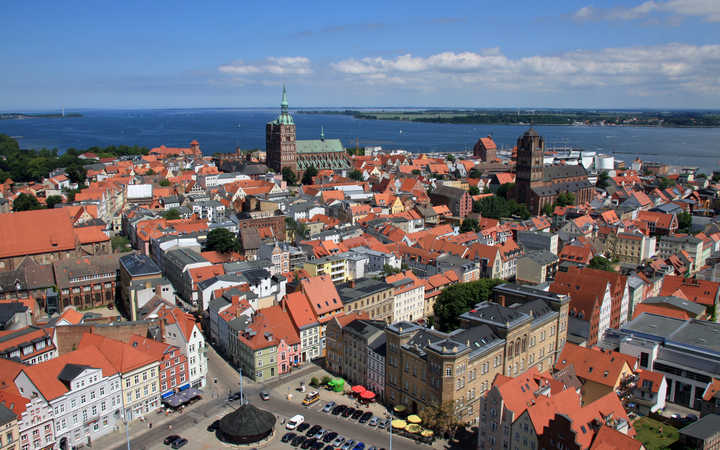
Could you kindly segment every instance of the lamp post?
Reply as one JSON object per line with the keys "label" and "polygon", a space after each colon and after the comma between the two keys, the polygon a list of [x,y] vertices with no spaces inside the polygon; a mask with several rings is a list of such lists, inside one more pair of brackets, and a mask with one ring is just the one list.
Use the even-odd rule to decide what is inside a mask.
{"label": "lamp post", "polygon": [[388,426],[389,430],[389,450],[392,450],[392,417],[391,415],[386,413],[386,418],[391,421],[390,422]]}

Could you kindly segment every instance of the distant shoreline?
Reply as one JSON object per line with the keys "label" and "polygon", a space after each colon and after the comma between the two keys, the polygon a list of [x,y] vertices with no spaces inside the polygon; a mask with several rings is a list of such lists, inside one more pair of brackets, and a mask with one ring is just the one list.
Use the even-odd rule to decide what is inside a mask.
{"label": "distant shoreline", "polygon": [[549,126],[608,127],[682,128],[720,128],[720,112],[637,112],[548,110],[519,110],[515,112],[506,110],[427,110],[399,111],[319,110],[298,110],[297,114],[318,114],[347,115],[357,119],[430,123],[488,125]]}
{"label": "distant shoreline", "polygon": [[65,114],[59,113],[0,113],[0,120],[22,120],[26,119],[47,118],[75,118],[82,117],[82,114],[78,113],[69,113]]}

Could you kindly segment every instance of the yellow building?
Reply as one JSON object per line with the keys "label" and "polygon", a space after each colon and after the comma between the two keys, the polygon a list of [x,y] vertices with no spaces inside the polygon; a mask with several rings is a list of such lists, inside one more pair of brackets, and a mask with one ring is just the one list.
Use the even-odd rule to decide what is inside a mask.
{"label": "yellow building", "polygon": [[391,214],[397,214],[401,213],[405,211],[405,208],[400,198],[401,197],[395,197],[395,199],[391,206],[390,210]]}
{"label": "yellow building", "polygon": [[341,283],[350,280],[351,278],[348,268],[348,261],[343,255],[336,255],[315,259],[304,263],[304,269],[308,274],[309,276],[330,275],[331,279],[333,283]]}
{"label": "yellow building", "polygon": [[98,335],[85,333],[82,338],[79,346],[95,345],[115,367],[121,375],[121,382],[124,412],[126,420],[130,421],[139,418],[160,407],[159,370],[160,361],[154,357],[126,343]]}
{"label": "yellow building", "polygon": [[19,434],[18,421],[15,413],[4,405],[0,405],[0,450],[15,450],[18,448]]}

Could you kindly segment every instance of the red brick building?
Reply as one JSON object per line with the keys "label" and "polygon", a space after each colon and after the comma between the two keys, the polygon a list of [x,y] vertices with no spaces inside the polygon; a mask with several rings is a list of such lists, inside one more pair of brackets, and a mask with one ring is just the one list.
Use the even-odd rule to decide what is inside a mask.
{"label": "red brick building", "polygon": [[189,386],[188,360],[178,347],[148,338],[135,335],[130,338],[129,343],[134,347],[150,355],[160,361],[159,370],[159,382],[161,397],[164,398],[179,390]]}

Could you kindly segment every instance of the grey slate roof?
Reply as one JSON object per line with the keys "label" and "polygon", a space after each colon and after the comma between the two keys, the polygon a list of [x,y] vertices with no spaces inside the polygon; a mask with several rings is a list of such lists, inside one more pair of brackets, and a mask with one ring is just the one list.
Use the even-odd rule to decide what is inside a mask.
{"label": "grey slate roof", "polygon": [[544,250],[540,250],[536,251],[533,251],[526,254],[525,256],[531,259],[540,265],[546,265],[551,264],[558,261],[558,257],[550,251]]}
{"label": "grey slate roof", "polygon": [[674,296],[659,296],[648,298],[641,303],[652,304],[669,305],[679,309],[681,309],[696,315],[703,314],[706,310],[705,306]]}
{"label": "grey slate roof", "polygon": [[119,262],[132,277],[155,274],[160,274],[161,270],[153,260],[149,256],[137,253],[126,255],[119,258]]}
{"label": "grey slate roof", "polygon": [[512,325],[516,323],[520,323],[530,319],[529,315],[518,309],[520,308],[513,308],[505,307],[495,302],[484,301],[474,306],[472,310],[461,315],[460,317],[471,321],[482,323],[490,323],[497,324],[504,326],[508,323]]}
{"label": "grey slate roof", "polygon": [[391,285],[383,281],[370,278],[364,278],[354,281],[354,287],[350,287],[352,282],[347,282],[336,285],[336,288],[343,304],[349,303],[376,293],[384,291],[392,288]]}
{"label": "grey slate roof", "polygon": [[25,313],[28,308],[20,302],[11,302],[7,303],[0,303],[0,329],[4,329],[8,323],[16,314],[21,313]]}
{"label": "grey slate roof", "polygon": [[59,374],[58,379],[67,385],[81,373],[87,369],[91,367],[89,366],[69,363],[70,364],[66,364]]}
{"label": "grey slate roof", "polygon": [[708,414],[697,421],[679,430],[680,434],[692,437],[697,439],[704,440],[708,439],[720,433],[720,415],[716,414]]}
{"label": "grey slate roof", "polygon": [[5,406],[1,404],[0,405],[0,426],[5,425],[11,422],[12,421],[17,419],[17,415],[11,410]]}

